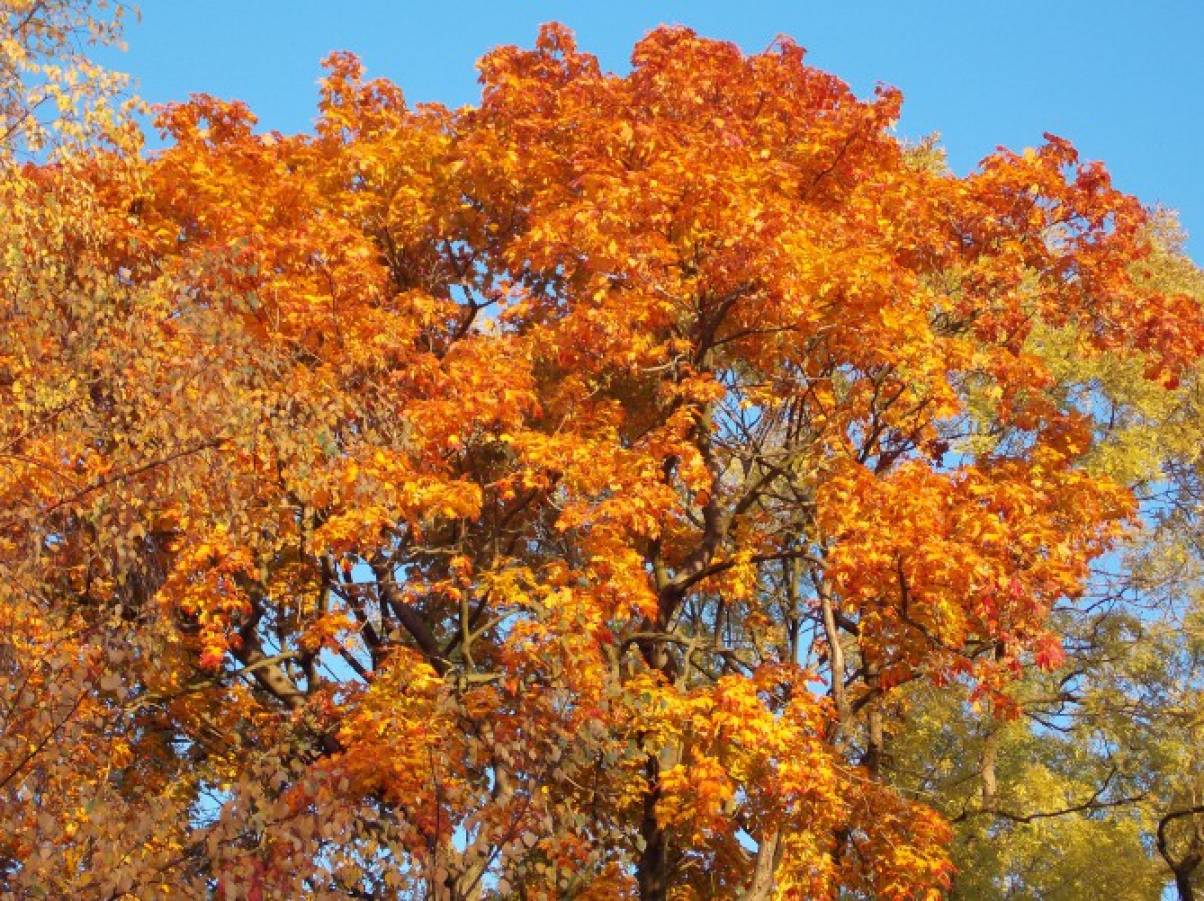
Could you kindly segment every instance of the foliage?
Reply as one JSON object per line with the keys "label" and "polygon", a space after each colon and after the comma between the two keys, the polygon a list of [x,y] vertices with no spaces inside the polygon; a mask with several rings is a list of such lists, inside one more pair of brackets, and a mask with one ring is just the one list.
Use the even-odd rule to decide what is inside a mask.
{"label": "foliage", "polygon": [[120,141],[65,151],[55,163],[2,169],[0,558],[3,562],[0,751],[0,874],[11,891],[46,895],[524,897],[936,897],[950,885],[950,823],[891,776],[891,745],[921,684],[1005,723],[1023,709],[1014,686],[1027,665],[1054,671],[1064,660],[1050,609],[1083,592],[1091,564],[1123,535],[1138,508],[1125,478],[1098,465],[1102,411],[1067,389],[1042,336],[1071,336],[1076,360],[1127,367],[1153,404],[1180,386],[1204,343],[1198,298],[1140,273],[1156,249],[1144,210],[1058,137],[1020,155],[1000,150],[966,178],[946,173],[892,136],[901,98],[887,88],[863,102],[786,41],[757,56],[668,27],[637,44],[628,76],[606,75],[562,27],[547,26],[531,51],[501,47],[482,60],[479,108],[409,107],[393,84],[366,80],[354,57],[330,57],[314,135],[259,134],[246,107],[204,96],[160,111],[168,148],[151,157]]}
{"label": "foliage", "polygon": [[[1130,535],[1122,551],[1098,563],[1085,599],[1077,605],[1061,605],[1054,620],[1067,648],[1066,662],[1051,674],[1031,670],[1013,691],[1024,718],[1004,723],[976,715],[959,695],[922,687],[915,692],[907,721],[894,743],[893,778],[903,789],[930,798],[955,824],[956,897],[1153,897],[1169,876],[1183,886],[1199,882],[1201,817],[1190,813],[1199,800],[1201,682],[1199,473],[1201,440],[1200,379],[1195,370],[1173,391],[1160,390],[1139,378],[1141,362],[1105,356],[1086,361],[1075,355],[1073,333],[1040,334],[1033,347],[1049,361],[1063,391],[1088,398],[1099,414],[1096,443],[1084,462],[1086,468],[1132,486],[1141,500],[1144,526]],[[1152,252],[1133,272],[1147,284],[1204,298],[1204,276],[1181,252],[1181,233],[1164,213],[1150,221]]]}
{"label": "foliage", "polygon": [[129,104],[117,106],[127,80],[97,64],[86,52],[91,47],[118,44],[127,7],[121,0],[0,0],[0,153],[5,158],[44,151],[66,142],[76,144],[112,131],[130,110]]}

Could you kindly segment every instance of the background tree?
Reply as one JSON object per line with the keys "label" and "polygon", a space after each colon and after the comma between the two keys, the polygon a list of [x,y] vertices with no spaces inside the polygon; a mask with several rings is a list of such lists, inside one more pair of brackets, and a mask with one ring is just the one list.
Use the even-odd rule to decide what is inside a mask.
{"label": "background tree", "polygon": [[117,124],[124,113],[117,105],[126,87],[126,78],[100,66],[87,54],[90,48],[119,43],[127,5],[119,0],[3,0],[0,4],[0,152],[6,158],[34,153],[64,142],[92,138]]}
{"label": "background tree", "polygon": [[[1193,372],[1172,392],[1153,390],[1139,376],[1139,362],[1105,356],[1086,362],[1075,356],[1073,335],[1043,335],[1033,346],[1050,360],[1063,391],[1080,393],[1100,412],[1097,443],[1083,465],[1133,487],[1142,503],[1144,525],[1129,538],[1123,551],[1100,562],[1085,600],[1059,609],[1055,618],[1067,649],[1066,662],[1050,674],[1032,670],[1014,692],[1024,717],[1006,722],[982,717],[965,703],[965,693],[920,688],[896,748],[899,784],[930,798],[956,823],[957,895],[968,897],[1031,895],[1043,897],[1151,897],[1166,880],[1177,881],[1181,897],[1191,897],[1195,819],[1191,810],[1198,779],[1200,734],[1200,587],[1198,473],[1200,454],[1199,375]],[[1181,238],[1173,219],[1162,214],[1151,223],[1152,253],[1134,273],[1157,288],[1204,297],[1204,276],[1181,252]]]}

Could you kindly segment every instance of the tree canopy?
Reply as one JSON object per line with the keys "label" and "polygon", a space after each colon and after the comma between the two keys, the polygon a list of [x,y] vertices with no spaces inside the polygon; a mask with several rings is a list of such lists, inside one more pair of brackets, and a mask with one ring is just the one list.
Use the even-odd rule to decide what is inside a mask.
{"label": "tree canopy", "polygon": [[[479,106],[414,105],[347,54],[331,55],[312,134],[262,132],[245,105],[201,95],[157,113],[166,147],[150,154],[120,118],[92,115],[89,136],[39,160],[7,159],[0,173],[0,823],[0,885],[21,896],[137,897],[694,898],[938,897],[1072,838],[1001,839],[991,864],[984,822],[1037,823],[1054,783],[1091,813],[1147,805],[1106,833],[1160,884],[1151,836],[1173,869],[1202,848],[1188,836],[1201,782],[1133,782],[1185,759],[1198,718],[1200,630],[1158,629],[1147,617],[1095,618],[1093,566],[1117,561],[1148,598],[1191,559],[1203,320],[1197,276],[1149,212],[1058,136],[1024,152],[997,151],[966,177],[894,135],[898,92],[860,99],[786,40],[754,56],[680,28],[659,28],[636,45],[629,74],[608,74],[554,24],[527,50],[503,46],[482,59]],[[1057,732],[1074,715],[1039,700],[1064,690],[1113,736],[1133,727],[1118,711],[1136,686],[1180,727],[1180,742],[1123,765]],[[1123,558],[1157,483],[1164,540]],[[1163,643],[1151,657],[1115,655],[1135,630]]]}

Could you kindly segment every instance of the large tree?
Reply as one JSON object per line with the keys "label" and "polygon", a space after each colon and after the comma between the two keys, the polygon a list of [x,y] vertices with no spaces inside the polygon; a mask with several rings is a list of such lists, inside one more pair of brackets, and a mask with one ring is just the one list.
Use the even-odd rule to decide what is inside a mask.
{"label": "large tree", "polygon": [[409,107],[393,84],[366,80],[353,57],[331,57],[314,135],[261,134],[244,106],[199,96],[160,114],[168,148],[149,157],[116,141],[3,172],[0,291],[0,512],[0,607],[9,629],[0,650],[0,876],[13,891],[70,894],[413,897],[913,897],[939,894],[950,882],[948,822],[891,782],[889,747],[911,684],[956,685],[983,714],[1006,721],[1021,710],[1011,686],[1022,667],[1063,662],[1049,610],[1083,590],[1091,560],[1110,548],[1137,508],[1123,482],[1086,466],[1102,407],[1064,387],[1033,334],[1072,334],[1077,358],[1129,361],[1150,392],[1172,388],[1204,345],[1199,302],[1139,274],[1153,247],[1144,210],[1061,138],[1020,154],[999,151],[964,179],[939,170],[893,137],[897,92],[862,101],[786,41],[757,56],[668,27],[639,42],[628,76],[609,75],[553,25],[530,51],[502,47],[482,60],[478,108]]}

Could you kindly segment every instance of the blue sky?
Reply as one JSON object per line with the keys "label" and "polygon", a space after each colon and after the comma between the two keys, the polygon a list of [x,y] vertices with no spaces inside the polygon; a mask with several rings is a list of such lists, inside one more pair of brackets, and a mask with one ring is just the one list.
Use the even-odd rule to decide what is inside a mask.
{"label": "blue sky", "polygon": [[1147,201],[1178,209],[1192,237],[1189,247],[1196,261],[1204,260],[1204,180],[1197,172],[1204,144],[1204,3],[1199,0],[1092,0],[893,0],[639,3],[626,0],[571,3],[504,0],[445,3],[373,0],[141,0],[142,20],[128,30],[129,51],[111,61],[136,77],[143,97],[158,103],[201,91],[249,102],[265,127],[291,132],[307,129],[313,118],[320,58],[335,48],[359,53],[371,73],[394,79],[412,101],[436,100],[454,106],[476,101],[475,60],[488,49],[502,43],[532,44],[539,22],[559,20],[574,28],[583,47],[599,56],[606,68],[623,71],[633,42],[659,23],[685,23],[705,35],[735,41],[748,51],[764,49],[777,34],[789,34],[807,48],[809,61],[844,78],[863,96],[881,81],[902,88],[906,99],[899,133],[912,138],[939,130],[955,170],[963,173],[999,144],[1019,149],[1039,142],[1044,130],[1068,137],[1087,158],[1107,162],[1118,185]]}

